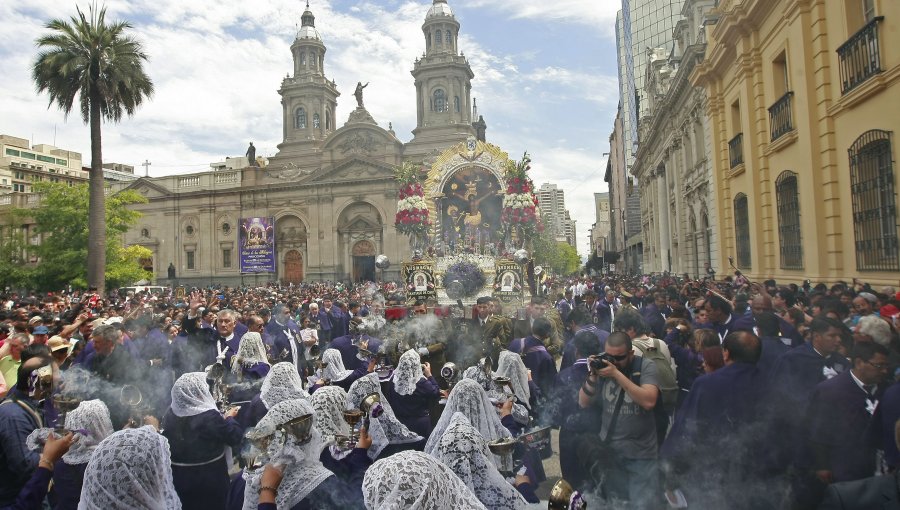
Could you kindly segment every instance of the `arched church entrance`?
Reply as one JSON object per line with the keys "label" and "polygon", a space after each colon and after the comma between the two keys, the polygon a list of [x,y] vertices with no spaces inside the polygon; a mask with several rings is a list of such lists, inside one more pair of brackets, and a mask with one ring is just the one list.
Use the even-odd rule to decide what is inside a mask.
{"label": "arched church entrance", "polygon": [[304,274],[303,265],[303,256],[298,250],[290,250],[285,254],[284,261],[284,270],[282,282],[286,284],[298,284],[302,282]]}
{"label": "arched church entrance", "polygon": [[378,246],[382,246],[383,240],[383,222],[380,214],[374,206],[365,202],[354,202],[345,207],[339,215],[337,227],[339,239],[339,252],[344,254],[343,259],[343,268],[337,272],[353,282],[368,281],[374,281],[376,276],[375,267],[375,258],[377,254]]}
{"label": "arched church entrance", "polygon": [[371,281],[375,281],[375,263],[376,253],[374,243],[364,240],[355,243],[353,247],[352,254],[353,259],[352,278],[352,282]]}
{"label": "arched church entrance", "polygon": [[276,234],[276,248],[279,254],[278,273],[279,280],[284,284],[298,284],[302,282],[305,275],[304,262],[307,246],[308,233],[305,223],[298,217],[294,215],[286,215],[276,220],[275,230]]}

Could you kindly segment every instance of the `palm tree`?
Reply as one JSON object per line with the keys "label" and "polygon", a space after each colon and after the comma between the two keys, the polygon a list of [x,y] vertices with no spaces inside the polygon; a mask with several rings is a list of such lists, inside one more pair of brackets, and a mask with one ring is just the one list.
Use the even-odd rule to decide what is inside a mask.
{"label": "palm tree", "polygon": [[90,126],[91,152],[88,255],[87,266],[88,285],[102,292],[105,288],[106,245],[105,190],[102,163],[101,120],[119,122],[124,114],[133,115],[142,102],[154,93],[153,83],[144,71],[143,64],[147,59],[141,44],[126,33],[133,26],[124,20],[107,24],[105,19],[106,9],[102,8],[98,13],[92,5],[87,16],[79,8],[71,20],[54,19],[45,26],[52,32],[37,39],[36,44],[40,50],[32,70],[32,76],[39,93],[46,91],[50,97],[49,106],[55,104],[68,116],[77,101],[83,121]]}

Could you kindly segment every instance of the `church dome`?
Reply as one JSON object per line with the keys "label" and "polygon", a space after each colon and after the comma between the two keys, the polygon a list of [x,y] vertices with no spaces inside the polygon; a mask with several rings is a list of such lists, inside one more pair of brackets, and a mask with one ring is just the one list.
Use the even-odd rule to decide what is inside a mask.
{"label": "church dome", "polygon": [[301,27],[297,34],[297,39],[309,39],[322,40],[314,24],[315,20],[315,17],[309,9],[309,5],[307,2],[307,7],[301,18]]}
{"label": "church dome", "polygon": [[427,19],[438,17],[448,16],[450,17],[454,16],[452,11],[446,0],[433,0],[433,6],[429,10],[426,16],[426,20]]}

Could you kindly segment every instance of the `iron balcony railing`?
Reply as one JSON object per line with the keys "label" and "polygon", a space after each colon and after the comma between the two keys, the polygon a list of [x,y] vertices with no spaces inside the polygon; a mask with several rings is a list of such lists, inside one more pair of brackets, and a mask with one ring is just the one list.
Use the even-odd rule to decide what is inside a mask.
{"label": "iron balcony railing", "polygon": [[842,94],[846,94],[850,91],[878,73],[882,72],[878,38],[878,24],[884,19],[883,15],[874,18],[837,49],[840,62],[841,88]]}
{"label": "iron balcony railing", "polygon": [[769,108],[770,120],[771,141],[775,141],[783,135],[790,132],[794,129],[792,121],[792,102],[793,92],[789,91],[783,96],[773,105]]}
{"label": "iron balcony railing", "polygon": [[728,144],[729,149],[730,167],[733,169],[744,162],[743,153],[742,133],[738,133]]}

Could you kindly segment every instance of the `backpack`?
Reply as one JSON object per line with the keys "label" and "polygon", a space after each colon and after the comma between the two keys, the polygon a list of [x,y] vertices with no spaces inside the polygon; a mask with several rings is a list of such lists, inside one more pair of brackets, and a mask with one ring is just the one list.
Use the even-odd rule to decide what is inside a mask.
{"label": "backpack", "polygon": [[661,401],[667,413],[671,415],[674,411],[677,403],[679,388],[677,384],[676,375],[671,363],[671,359],[664,354],[660,348],[660,340],[654,338],[652,347],[645,348],[636,343],[632,345],[640,350],[644,358],[651,360],[656,364],[658,377],[660,385]]}

